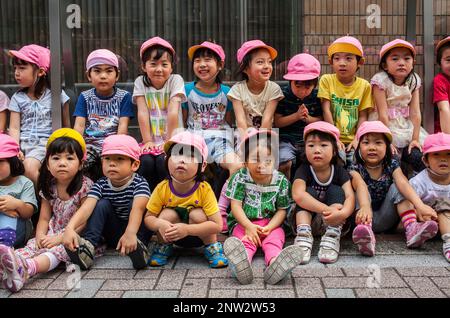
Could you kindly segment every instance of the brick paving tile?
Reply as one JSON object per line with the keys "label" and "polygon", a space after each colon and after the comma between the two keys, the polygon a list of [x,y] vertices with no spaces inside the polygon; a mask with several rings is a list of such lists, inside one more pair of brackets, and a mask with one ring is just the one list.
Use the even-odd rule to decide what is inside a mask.
{"label": "brick paving tile", "polygon": [[27,281],[23,288],[25,290],[46,290],[49,285],[53,282],[53,279],[29,279],[31,280]]}
{"label": "brick paving tile", "polygon": [[209,292],[209,298],[236,298],[237,296],[237,291],[235,290],[224,290],[226,289],[218,290],[210,289]]}
{"label": "brick paving tile", "polygon": [[407,288],[379,288],[381,289],[374,288],[369,289],[355,289],[356,296],[359,298],[418,298],[411,289]]}
{"label": "brick paving tile", "polygon": [[264,288],[264,283],[263,279],[259,278],[254,278],[252,284],[246,285],[241,285],[236,279],[232,278],[223,279],[221,278],[215,278],[211,279],[211,289],[236,289],[240,290],[245,289],[250,290],[263,290]]}
{"label": "brick paving tile", "polygon": [[156,283],[156,280],[106,280],[101,289],[102,290],[123,290],[127,291],[142,290],[153,290]]}
{"label": "brick paving tile", "polygon": [[[340,278],[332,277],[326,277],[322,279],[324,284],[325,288],[364,288],[375,285],[378,285],[383,288],[392,288],[407,287],[405,283],[401,277],[396,273],[394,269],[379,269],[379,272],[373,272],[373,275],[369,275],[363,269],[359,269],[356,271],[345,269],[345,271],[352,275],[358,277],[344,277]],[[359,272],[366,275],[356,275],[358,271]]]}
{"label": "brick paving tile", "polygon": [[206,298],[208,293],[209,283],[210,279],[186,279],[181,289],[179,297],[182,298]]}
{"label": "brick paving tile", "polygon": [[93,298],[98,291],[102,286],[104,284],[105,280],[101,279],[95,280],[82,279],[80,283],[80,288],[78,289],[73,289],[67,294],[66,298]]}
{"label": "brick paving tile", "polygon": [[440,288],[443,289],[449,289],[450,287],[450,277],[432,277],[433,282]]}
{"label": "brick paving tile", "polygon": [[447,296],[448,297],[450,298],[450,289],[442,289],[442,290]]}
{"label": "brick paving tile", "polygon": [[157,269],[159,270],[152,269],[146,268],[148,269],[145,269],[137,271],[134,277],[134,279],[158,279],[163,270]]}
{"label": "brick paving tile", "polygon": [[10,298],[63,298],[67,293],[67,291],[42,290],[23,290],[19,292],[14,294],[10,294]]}
{"label": "brick paving tile", "polygon": [[325,298],[325,293],[323,287],[319,278],[296,278],[294,279],[295,283],[295,286],[298,298]]}
{"label": "brick paving tile", "polygon": [[187,270],[164,270],[162,274],[159,279],[158,283],[155,289],[160,290],[180,290],[187,272]]}
{"label": "brick paving tile", "polygon": [[404,278],[406,282],[419,298],[447,298],[428,277],[407,277]]}
{"label": "brick paving tile", "polygon": [[107,270],[94,269],[90,271],[84,276],[84,279],[131,279],[135,276],[136,272],[136,270]]}
{"label": "brick paving tile", "polygon": [[123,294],[122,298],[177,298],[180,292],[176,291],[127,291]]}
{"label": "brick paving tile", "polygon": [[446,276],[450,276],[450,271],[449,271],[445,268],[441,267],[429,268],[413,268],[415,267],[410,268],[406,267],[407,268],[398,267],[397,270],[399,274],[405,277],[406,276],[416,276],[421,277],[428,276],[430,277],[435,276],[439,277]]}
{"label": "brick paving tile", "polygon": [[333,267],[325,268],[311,268],[300,266],[299,266],[292,271],[292,275],[294,278],[309,277],[329,277],[344,276],[344,274],[340,268]]}
{"label": "brick paving tile", "polygon": [[84,271],[81,272],[69,273],[65,272],[58,276],[58,278],[53,281],[48,287],[47,289],[52,290],[70,290],[88,273]]}
{"label": "brick paving tile", "polygon": [[121,298],[124,293],[124,291],[105,291],[101,290],[96,293],[95,298]]}
{"label": "brick paving tile", "polygon": [[295,298],[295,292],[292,290],[239,290],[238,293],[238,298],[252,298],[256,299],[265,298]]}
{"label": "brick paving tile", "polygon": [[225,278],[230,277],[230,272],[226,269],[213,270],[211,269],[201,269],[193,268],[195,269],[190,269],[188,270],[186,278]]}
{"label": "brick paving tile", "polygon": [[325,293],[328,299],[329,298],[355,298],[355,295],[353,290],[351,289],[325,289]]}

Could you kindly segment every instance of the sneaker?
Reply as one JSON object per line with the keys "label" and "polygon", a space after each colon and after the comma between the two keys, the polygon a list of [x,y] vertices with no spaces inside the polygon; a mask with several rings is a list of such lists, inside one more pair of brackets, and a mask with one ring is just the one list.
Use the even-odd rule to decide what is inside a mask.
{"label": "sneaker", "polygon": [[0,245],[0,265],[3,270],[2,282],[4,287],[12,292],[17,292],[21,290],[29,277],[28,270],[26,266],[26,262],[22,258],[21,256],[15,254],[14,250],[10,247],[4,245]]}
{"label": "sneaker", "polygon": [[319,250],[318,255],[320,263],[328,264],[336,262],[339,254],[340,246],[340,241],[341,229],[338,227],[334,227],[328,226],[326,231],[324,235],[322,236]]}
{"label": "sneaker", "polygon": [[415,222],[410,225],[407,229],[405,235],[406,233],[406,238],[407,242],[406,243],[408,248],[418,248],[422,246],[426,240],[433,238],[437,234],[438,230],[438,226],[437,222],[433,221],[426,221],[424,222]]}
{"label": "sneaker", "polygon": [[250,263],[245,247],[241,240],[235,237],[229,237],[224,243],[224,253],[228,259],[230,269],[232,273],[237,279],[241,284],[245,285],[250,284],[253,280],[253,270]]}
{"label": "sneaker", "polygon": [[358,224],[354,230],[352,235],[353,241],[358,247],[359,251],[362,255],[369,256],[374,256],[375,252],[375,236],[372,229],[371,225]]}
{"label": "sneaker", "polygon": [[301,263],[304,255],[303,248],[297,245],[292,245],[283,249],[274,261],[268,266],[264,272],[264,281],[269,284],[274,285],[283,280],[286,276],[290,274],[293,269]]}
{"label": "sneaker", "polygon": [[294,245],[297,246],[301,247],[301,248],[303,252],[303,257],[301,263],[300,262],[301,265],[309,263],[311,257],[311,253],[313,244],[313,238],[312,233],[310,230],[306,229],[301,229],[297,234],[297,235],[294,240]]}
{"label": "sneaker", "polygon": [[163,244],[159,243],[154,247],[153,252],[149,261],[149,266],[156,267],[164,266],[168,263],[168,259],[173,253],[173,245],[171,244]]}
{"label": "sneaker", "polygon": [[76,264],[83,270],[87,270],[94,264],[95,248],[91,242],[79,236],[78,237],[78,242],[79,246],[74,252],[65,247],[65,249],[72,263]]}
{"label": "sneaker", "polygon": [[209,263],[210,268],[222,268],[228,266],[228,259],[224,256],[223,247],[221,243],[219,242],[215,242],[204,247],[204,254]]}
{"label": "sneaker", "polygon": [[449,233],[442,235],[442,240],[444,241],[443,246],[443,254],[447,261],[450,262],[450,233]]}
{"label": "sneaker", "polygon": [[137,270],[142,269],[147,266],[147,261],[149,258],[149,254],[146,246],[138,239],[137,240],[137,246],[136,250],[128,254],[132,262],[133,266],[133,268]]}

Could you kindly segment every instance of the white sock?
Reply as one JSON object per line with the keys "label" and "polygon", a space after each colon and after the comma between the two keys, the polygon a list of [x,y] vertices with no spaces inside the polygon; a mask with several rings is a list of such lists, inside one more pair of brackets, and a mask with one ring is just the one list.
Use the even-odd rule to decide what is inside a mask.
{"label": "white sock", "polygon": [[55,255],[49,252],[45,252],[47,253],[43,253],[42,255],[46,256],[49,260],[50,263],[48,271],[49,272],[56,268],[59,264],[60,262]]}

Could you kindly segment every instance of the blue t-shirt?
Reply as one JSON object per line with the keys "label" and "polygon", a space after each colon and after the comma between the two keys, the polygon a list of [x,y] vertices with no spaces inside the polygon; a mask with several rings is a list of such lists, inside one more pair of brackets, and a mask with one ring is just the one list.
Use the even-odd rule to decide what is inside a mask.
{"label": "blue t-shirt", "polygon": [[128,221],[133,201],[135,197],[141,197],[150,198],[150,191],[148,183],[142,176],[135,174],[133,178],[125,185],[119,188],[113,186],[108,178],[104,177],[100,179],[96,182],[88,193],[88,197],[90,197],[98,200],[105,199],[110,201],[118,218],[123,220]]}
{"label": "blue t-shirt", "polygon": [[134,117],[134,113],[131,100],[131,93],[116,87],[113,96],[105,97],[97,95],[95,88],[93,88],[80,94],[73,116],[86,118],[85,140],[87,144],[93,144],[99,147],[101,147],[105,138],[118,132],[119,121],[121,117]]}

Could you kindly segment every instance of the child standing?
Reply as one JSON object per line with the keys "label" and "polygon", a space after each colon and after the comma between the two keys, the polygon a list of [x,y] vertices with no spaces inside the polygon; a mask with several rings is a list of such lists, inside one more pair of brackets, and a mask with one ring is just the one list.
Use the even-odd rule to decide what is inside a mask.
{"label": "child standing", "polygon": [[[406,231],[407,248],[419,247],[428,239],[434,236],[437,231],[437,224],[429,219],[437,217],[433,209],[426,205],[417,194],[401,170],[399,162],[393,157],[391,149],[392,133],[381,121],[367,121],[360,126],[357,133],[357,137],[359,141],[355,156],[355,162],[350,168],[354,187],[357,193],[359,204],[359,209],[356,215],[356,227],[353,233],[353,240],[363,255],[373,256],[375,252],[375,239],[373,232],[378,233],[387,231],[397,226],[400,219]],[[426,220],[426,222],[417,222],[417,219]],[[408,202],[412,202],[412,207]]]}
{"label": "child standing", "polygon": [[7,95],[2,91],[0,91],[0,134],[4,133],[6,132],[7,122],[7,112],[10,100],[9,99]]}
{"label": "child standing", "polygon": [[91,52],[86,62],[86,74],[88,79],[94,87],[80,95],[73,115],[75,119],[74,129],[85,136],[87,147],[87,159],[83,167],[85,175],[89,176],[93,181],[97,181],[101,176],[101,154],[103,142],[106,137],[116,134],[127,134],[129,121],[134,117],[134,113],[131,103],[131,94],[124,90],[117,88],[116,85],[120,75],[118,58],[112,51],[102,49]]}
{"label": "child standing", "polygon": [[280,86],[274,82],[270,81],[273,69],[273,62],[277,56],[277,51],[260,40],[253,40],[243,43],[237,54],[237,60],[239,64],[239,70],[238,74],[242,76],[244,80],[234,85],[228,94],[233,104],[237,127],[242,141],[247,134],[247,128],[263,128],[268,129],[272,128],[275,110],[279,101],[284,98]]}
{"label": "child standing", "polygon": [[159,37],[153,37],[142,44],[140,52],[143,74],[136,79],[133,95],[133,102],[138,106],[138,119],[143,143],[142,147],[143,153],[141,160],[141,166],[138,172],[147,180],[152,191],[158,184],[167,177],[164,161],[163,145],[174,133],[176,129],[182,127],[181,104],[186,101],[184,82],[181,76],[177,74],[172,74],[175,63],[175,51],[170,43]]}
{"label": "child standing", "polygon": [[[9,133],[19,144],[24,156],[25,175],[36,185],[42,160],[44,159],[45,155],[47,141],[52,132],[52,97],[50,89],[50,51],[49,49],[33,44],[22,47],[19,51],[9,51],[9,55],[13,58],[13,63],[15,71],[15,78],[21,89],[12,96],[9,107],[10,113]],[[62,109],[62,121],[63,127],[70,127],[69,102],[69,98],[63,90],[61,95]]]}
{"label": "child standing", "polygon": [[11,248],[0,244],[1,269],[5,273],[3,277],[3,285],[12,292],[17,292],[22,288],[28,279],[39,273],[46,273],[56,268],[60,262],[66,262],[68,272],[71,270],[69,258],[62,244],[63,230],[78,207],[82,204],[92,184],[91,180],[83,176],[81,170],[83,159],[86,153],[86,145],[81,135],[73,129],[64,128],[56,131],[51,135],[48,141],[46,157],[43,163],[39,177],[40,194],[42,199],[39,220],[36,231],[36,237],[28,241],[26,247],[15,251]]}
{"label": "child standing", "polygon": [[0,134],[0,244],[11,247],[16,243],[17,235],[16,231],[19,218],[29,219],[37,210],[37,201],[35,196],[35,192],[33,184],[29,179],[23,176],[24,172],[24,166],[18,157],[20,150],[19,146],[13,138],[5,134]]}
{"label": "child standing", "polygon": [[164,150],[167,155],[166,161],[169,177],[158,185],[152,195],[147,205],[147,213],[144,220],[147,228],[157,233],[158,242],[149,261],[149,266],[163,266],[167,264],[169,257],[173,254],[173,244],[184,247],[198,247],[204,245],[204,254],[211,268],[220,268],[228,265],[228,260],[224,257],[222,244],[217,239],[217,234],[222,230],[222,220],[214,193],[208,183],[202,180],[202,173],[205,169],[207,164],[208,149],[202,137],[186,131],[173,136],[164,146]]}
{"label": "child standing", "polygon": [[307,125],[304,130],[305,149],[306,161],[298,168],[293,185],[293,197],[299,208],[291,220],[297,233],[294,244],[299,246],[304,252],[303,264],[309,262],[313,243],[313,235],[322,235],[318,256],[321,263],[333,263],[337,261],[340,245],[340,239],[343,227],[347,219],[354,213],[355,200],[349,174],[344,168],[337,164],[338,156],[338,146],[340,131],[334,126],[324,121],[320,121]]}
{"label": "child standing", "polygon": [[434,132],[436,133],[441,131],[448,134],[450,133],[450,57],[450,36],[449,36],[439,42],[436,48],[437,55],[436,56],[436,60],[441,69],[440,73],[435,76],[433,83],[433,102],[436,106],[434,110],[435,118],[435,127]]}
{"label": "child standing", "polygon": [[264,272],[264,281],[269,284],[275,284],[283,279],[302,261],[303,255],[302,249],[294,245],[283,249],[285,241],[285,233],[281,227],[286,217],[286,211],[291,203],[290,184],[286,177],[275,169],[275,165],[278,149],[273,149],[272,138],[279,137],[269,130],[252,130],[243,143],[243,149],[245,166],[231,177],[227,191],[227,196],[231,201],[231,213],[228,218],[230,232],[232,236],[225,241],[224,246],[225,255],[229,258],[231,270],[241,284],[250,284],[253,279],[253,271],[251,265],[252,260],[258,248],[261,247],[265,255],[266,270]]}
{"label": "child standing", "polygon": [[419,96],[419,90],[421,86],[421,81],[419,76],[413,70],[416,53],[414,46],[403,40],[397,39],[384,45],[380,52],[380,62],[379,67],[381,71],[372,77],[371,83],[373,88],[373,95],[378,117],[380,121],[388,127],[392,133],[393,138],[392,142],[401,158],[401,160],[411,166],[415,173],[422,171],[425,167],[421,159],[422,155],[421,150],[421,146],[427,134],[425,130],[421,127],[421,116]]}
{"label": "child standing", "polygon": [[339,155],[347,166],[352,162],[354,150],[357,146],[357,142],[355,136],[357,129],[368,117],[368,110],[372,107],[371,92],[370,84],[365,80],[355,75],[364,62],[364,55],[362,46],[358,39],[350,36],[345,36],[334,41],[328,48],[328,58],[333,70],[334,74],[323,75],[320,80],[318,96],[322,101],[323,117],[325,121],[336,126],[340,132],[340,141],[338,141],[339,151]]}
{"label": "child standing", "polygon": [[[125,135],[113,135],[106,138],[103,144],[102,155],[102,165],[104,177],[98,180],[89,192],[86,200],[71,219],[67,226],[63,236],[63,243],[72,262],[80,266],[82,270],[86,270],[93,265],[95,251],[95,247],[99,246],[103,237],[109,246],[116,248],[122,256],[129,255],[135,269],[141,269],[145,267],[148,258],[147,245],[152,234],[145,227],[142,221],[145,211],[145,206],[150,196],[150,192],[147,181],[135,172],[139,169],[141,151],[140,147],[133,137]],[[76,233],[83,224],[87,224],[81,237]]]}
{"label": "child standing", "polygon": [[303,129],[306,125],[322,119],[322,110],[320,100],[317,96],[317,92],[316,88],[321,69],[320,63],[314,56],[304,53],[294,56],[289,62],[287,72],[283,79],[290,80],[288,84],[281,88],[285,98],[279,102],[275,115],[275,126],[280,129],[280,164],[279,171],[284,173],[289,181],[291,178],[291,169],[297,165],[297,159],[304,151]]}

